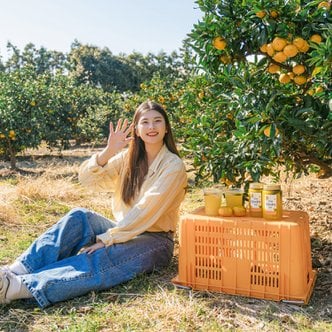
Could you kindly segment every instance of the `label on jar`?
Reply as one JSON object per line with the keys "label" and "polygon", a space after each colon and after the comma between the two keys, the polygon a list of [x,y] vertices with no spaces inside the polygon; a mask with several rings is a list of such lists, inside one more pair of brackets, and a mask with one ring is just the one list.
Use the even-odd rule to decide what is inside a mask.
{"label": "label on jar", "polygon": [[274,213],[277,209],[277,195],[266,195],[265,198],[265,211],[268,213]]}
{"label": "label on jar", "polygon": [[261,209],[261,193],[252,193],[250,197],[250,205],[251,209]]}

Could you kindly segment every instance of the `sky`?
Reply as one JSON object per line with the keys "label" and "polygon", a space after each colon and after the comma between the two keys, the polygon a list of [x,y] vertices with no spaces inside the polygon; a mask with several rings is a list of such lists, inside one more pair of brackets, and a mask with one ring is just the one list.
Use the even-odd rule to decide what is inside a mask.
{"label": "sky", "polygon": [[4,59],[8,56],[6,45],[10,42],[21,50],[29,43],[33,43],[37,48],[44,47],[48,49],[68,53],[72,43],[76,40],[83,44],[93,45],[102,48],[106,47],[114,54],[124,53],[129,54],[135,51],[144,54],[151,52],[156,54],[162,51],[169,53],[180,48],[183,40],[203,15],[194,0],[0,0],[0,56]]}

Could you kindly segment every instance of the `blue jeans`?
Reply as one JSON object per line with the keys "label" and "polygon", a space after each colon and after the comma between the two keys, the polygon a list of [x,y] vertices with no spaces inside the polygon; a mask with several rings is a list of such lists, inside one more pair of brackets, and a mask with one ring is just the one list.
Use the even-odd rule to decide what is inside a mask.
{"label": "blue jeans", "polygon": [[174,244],[171,233],[162,232],[158,233],[146,232],[125,243],[116,244],[98,250],[91,254],[79,253],[82,247],[95,243],[96,235],[103,233],[108,229],[115,226],[114,222],[98,214],[84,209],[78,208],[72,210],[53,226],[38,238],[18,259],[25,267],[29,273],[20,277],[42,309],[52,304],[82,295],[92,291],[104,290],[116,285],[127,281],[144,272],[151,272],[155,269],[166,266],[170,263],[173,253]]}

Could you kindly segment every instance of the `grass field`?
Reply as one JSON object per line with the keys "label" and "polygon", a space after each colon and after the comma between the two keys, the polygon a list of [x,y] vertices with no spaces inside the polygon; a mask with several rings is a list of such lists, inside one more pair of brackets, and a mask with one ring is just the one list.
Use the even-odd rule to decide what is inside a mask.
{"label": "grass field", "polygon": [[[171,280],[177,273],[178,239],[176,237],[176,248],[171,265],[166,269],[147,275],[141,275],[129,282],[106,291],[97,293],[91,292],[84,296],[42,310],[32,301],[18,301],[11,304],[0,306],[0,331],[167,331],[332,331],[331,273],[332,269],[331,230],[330,222],[331,200],[331,180],[310,176],[284,184],[285,204],[288,208],[302,209],[308,212],[311,218],[311,233],[313,260],[318,276],[313,294],[308,305],[302,306],[204,291],[181,290],[174,287]],[[0,162],[0,265],[9,263],[30,244],[32,240],[72,208],[79,206],[90,208],[111,217],[109,196],[105,194],[94,195],[81,187],[77,180],[78,167],[83,160],[97,150],[93,148],[76,148],[64,152],[61,158],[41,150],[19,158],[20,172],[11,172],[5,162]],[[202,205],[201,188],[191,187],[182,206],[182,213],[188,212]]]}

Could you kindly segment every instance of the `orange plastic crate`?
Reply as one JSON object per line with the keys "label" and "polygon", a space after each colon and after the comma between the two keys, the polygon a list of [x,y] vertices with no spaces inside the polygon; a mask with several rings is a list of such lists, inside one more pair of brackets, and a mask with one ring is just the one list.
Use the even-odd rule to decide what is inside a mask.
{"label": "orange plastic crate", "polygon": [[203,207],[196,211],[181,218],[179,237],[179,272],[177,277],[172,280],[174,284],[190,287],[199,290],[206,290],[279,301],[283,300],[297,303],[308,303],[315,283],[316,273],[312,268],[310,236],[309,231],[309,218],[307,213],[300,211],[284,211],[282,220],[276,221],[268,221],[262,218],[242,217],[215,217],[205,216]]}

